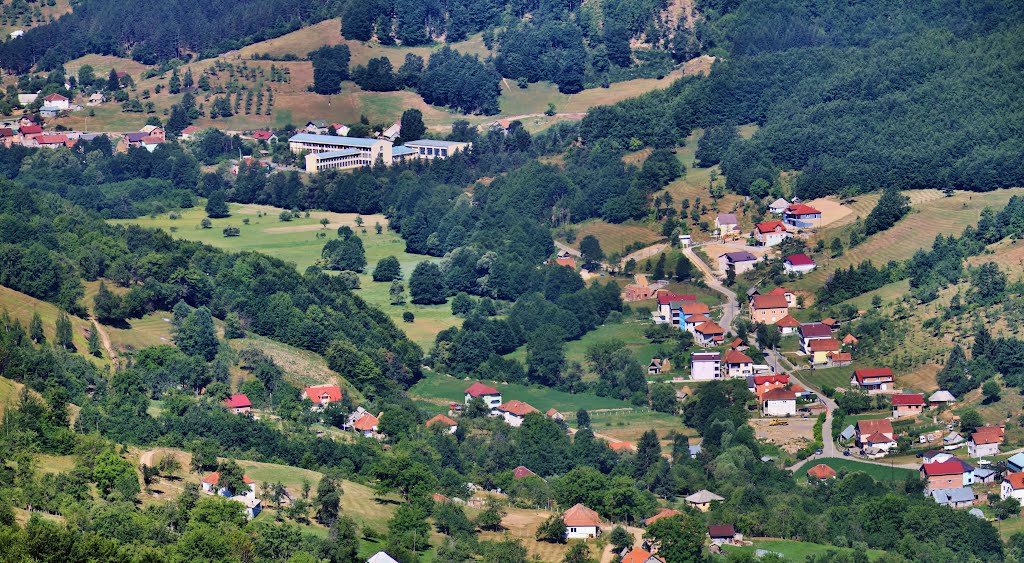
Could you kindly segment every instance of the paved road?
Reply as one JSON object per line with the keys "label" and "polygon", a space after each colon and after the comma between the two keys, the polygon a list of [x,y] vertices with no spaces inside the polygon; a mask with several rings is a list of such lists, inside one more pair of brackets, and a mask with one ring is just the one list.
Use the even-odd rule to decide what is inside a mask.
{"label": "paved road", "polygon": [[704,275],[704,280],[707,286],[726,297],[726,302],[723,306],[723,314],[718,324],[727,332],[732,331],[732,323],[738,311],[739,306],[736,294],[720,282],[709,265],[705,264],[701,258],[689,247],[684,247],[683,252],[686,256]]}

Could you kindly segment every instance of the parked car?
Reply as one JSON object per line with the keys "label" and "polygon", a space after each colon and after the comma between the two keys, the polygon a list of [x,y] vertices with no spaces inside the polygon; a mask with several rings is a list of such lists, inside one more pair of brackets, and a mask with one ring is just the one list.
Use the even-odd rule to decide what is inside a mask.
{"label": "parked car", "polygon": [[850,450],[846,449],[848,450],[844,450],[843,455],[847,457],[851,456],[851,454]]}

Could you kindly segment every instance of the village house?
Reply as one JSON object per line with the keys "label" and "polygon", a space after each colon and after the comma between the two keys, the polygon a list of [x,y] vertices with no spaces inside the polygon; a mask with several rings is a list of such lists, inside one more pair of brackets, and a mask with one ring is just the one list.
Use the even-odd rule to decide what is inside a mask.
{"label": "village house", "polygon": [[[701,322],[709,321],[710,309],[707,304],[701,302],[691,301],[676,301],[672,303],[672,313],[673,319],[678,319],[682,322],[677,324],[685,324],[685,329],[692,331],[690,327],[694,327]],[[697,317],[702,317],[704,320],[697,322]]]}
{"label": "village house", "polygon": [[34,103],[38,99],[39,93],[26,93],[17,95],[18,105],[26,107]]}
{"label": "village house", "polygon": [[612,441],[608,443],[609,448],[614,452],[619,453],[631,453],[635,452],[635,446],[631,442],[627,441]]}
{"label": "village house", "polygon": [[384,551],[379,551],[369,558],[366,563],[400,563]]}
{"label": "village house", "polygon": [[1000,490],[1000,498],[1004,500],[1012,497],[1022,504],[1024,504],[1024,473],[1016,472],[1007,475],[1002,482]]}
{"label": "village house", "polygon": [[536,473],[524,466],[520,465],[513,469],[512,476],[514,480],[522,479],[528,477],[535,477],[540,478]]}
{"label": "village house", "polygon": [[782,388],[775,388],[767,391],[760,396],[761,407],[763,416],[768,417],[795,416],[796,412],[796,395],[792,391]]}
{"label": "village house", "polygon": [[801,323],[788,314],[777,321],[776,321],[775,325],[779,330],[781,334],[786,335],[796,333]]}
{"label": "village house", "polygon": [[778,287],[767,293],[770,295],[779,295],[783,296],[786,300],[788,307],[796,307],[797,303],[796,296],[793,292],[783,287]]}
{"label": "village house", "polygon": [[869,368],[863,369],[855,370],[850,382],[851,387],[858,387],[870,393],[884,392],[892,390],[894,382],[894,377],[891,368]]}
{"label": "village house", "polygon": [[331,123],[329,127],[335,129],[335,134],[341,136],[347,136],[351,130],[349,126],[339,123]]}
{"label": "village house", "polygon": [[256,485],[254,480],[243,474],[243,482],[248,485],[248,489],[244,491],[232,491],[226,488],[217,486],[220,481],[220,472],[212,472],[203,477],[201,480],[202,491],[207,494],[212,495],[218,495],[228,497],[234,497],[236,493],[243,494],[250,494],[255,495],[256,491]]}
{"label": "village house", "polygon": [[834,478],[837,476],[837,472],[830,466],[823,464],[818,464],[807,471],[807,476],[812,479],[820,481]]}
{"label": "village house", "polygon": [[545,417],[555,421],[560,422],[564,421],[565,419],[564,415],[554,408],[550,408],[545,414]]}
{"label": "village house", "polygon": [[57,93],[53,93],[44,97],[44,106],[52,107],[59,111],[66,111],[70,109],[70,100],[66,97]]}
{"label": "village house", "polygon": [[787,256],[784,261],[784,269],[786,273],[799,274],[803,274],[812,271],[816,266],[815,261],[805,254],[801,253]]}
{"label": "village house", "polygon": [[21,125],[18,130],[20,140],[20,144],[30,146],[35,143],[29,143],[29,141],[34,141],[35,138],[43,134],[43,130],[41,126],[37,125]]}
{"label": "village house", "polygon": [[540,413],[537,409],[527,403],[514,399],[496,407],[502,414],[504,421],[511,426],[516,427],[521,427],[526,415],[532,413]]}
{"label": "village house", "polygon": [[842,367],[851,365],[853,360],[851,352],[829,352],[827,355],[827,365],[830,367]]}
{"label": "village house", "polygon": [[713,322],[709,321],[695,327],[695,333],[697,344],[706,348],[721,344],[724,340],[724,329]]}
{"label": "village house", "polygon": [[1002,442],[1004,437],[1004,430],[1000,427],[982,427],[976,429],[970,436],[968,440],[968,457],[973,458],[978,458],[998,455],[999,451],[999,446]]}
{"label": "village house", "polygon": [[647,276],[643,274],[636,274],[634,277],[634,282],[623,287],[623,301],[628,302],[632,302],[650,299],[654,296],[654,291],[651,285],[648,283]]}
{"label": "village house", "polygon": [[307,123],[304,129],[307,133],[315,135],[326,135],[329,131],[329,123],[325,120],[320,119],[316,120],[312,120]]}
{"label": "village house", "polygon": [[682,514],[679,510],[668,508],[661,508],[658,513],[644,520],[645,526],[649,526],[660,519]]}
{"label": "village house", "polygon": [[464,402],[467,406],[472,399],[480,397],[483,401],[485,406],[495,413],[497,409],[502,403],[502,394],[495,388],[476,381],[464,391],[465,397]]}
{"label": "village house", "polygon": [[731,350],[725,353],[724,362],[726,365],[726,372],[728,377],[737,378],[751,376],[753,375],[753,360],[743,353],[737,350]]}
{"label": "village house", "polygon": [[978,468],[974,470],[974,483],[985,484],[995,483],[1000,476],[1001,472],[991,468],[985,467],[987,468]]}
{"label": "village house", "polygon": [[668,358],[652,358],[647,368],[648,375],[657,375],[663,373],[661,372],[671,370],[671,364]]}
{"label": "village house", "polygon": [[1006,460],[1006,467],[1007,471],[1012,472],[1024,472],[1024,452],[1015,454]]}
{"label": "village house", "polygon": [[16,132],[11,128],[0,128],[0,142],[5,148],[9,148],[14,145],[18,138]]}
{"label": "village house", "polygon": [[791,203],[783,198],[779,198],[771,203],[768,208],[770,213],[774,215],[781,215],[790,204]]}
{"label": "village house", "polygon": [[732,270],[736,275],[740,275],[755,268],[758,261],[758,257],[751,253],[746,251],[735,251],[722,254],[718,257],[719,267],[720,271],[725,272]]}
{"label": "village house", "polygon": [[920,471],[922,480],[925,480],[925,493],[930,495],[933,491],[943,489],[956,489],[964,487],[964,467],[960,460],[955,458],[952,458],[944,461],[928,463],[922,464]]}
{"label": "village house", "polygon": [[588,508],[581,503],[578,503],[564,512],[562,516],[563,521],[566,527],[565,535],[566,539],[588,539],[598,537],[602,532],[600,525],[600,518],[597,512]]}
{"label": "village house", "polygon": [[696,335],[696,327],[704,323],[712,321],[711,318],[703,314],[694,314],[687,317],[682,326],[683,330],[695,335]]}
{"label": "village house", "polygon": [[69,138],[65,135],[48,135],[47,134],[36,136],[33,140],[35,145],[41,148],[56,148],[69,146]]}
{"label": "village house", "polygon": [[830,356],[841,349],[840,343],[835,338],[825,338],[823,339],[814,339],[809,342],[808,350],[811,355],[810,362],[815,365],[828,365],[830,362]]}
{"label": "village house", "polygon": [[950,405],[956,401],[955,397],[947,390],[939,390],[929,396],[929,407],[934,408]]}
{"label": "village house", "polygon": [[621,557],[620,563],[664,563],[664,560],[651,554],[651,552],[639,547],[637,547],[632,549],[627,553]]}
{"label": "village house", "polygon": [[684,499],[690,506],[702,512],[708,512],[711,508],[713,502],[720,502],[725,500],[724,498],[705,489],[702,489],[688,496]]}
{"label": "village house", "polygon": [[742,535],[737,533],[732,524],[713,524],[708,526],[708,532],[711,543],[719,546],[727,544],[735,544],[742,541]]}
{"label": "village house", "polygon": [[107,101],[103,93],[97,92],[90,95],[85,105],[94,106],[99,105]]}
{"label": "village house", "polygon": [[395,122],[390,126],[382,132],[381,137],[388,140],[392,142],[400,136],[401,130],[401,124],[400,120]]}
{"label": "village house", "polygon": [[719,213],[716,217],[715,222],[715,226],[718,231],[719,235],[722,239],[729,239],[739,235],[739,223],[735,214],[731,213]]}
{"label": "village house", "polygon": [[567,256],[558,256],[555,260],[555,264],[560,266],[567,267],[575,271],[577,269],[577,265],[574,257],[566,255]]}
{"label": "village house", "polygon": [[787,226],[795,227],[801,229],[809,229],[814,227],[820,222],[822,215],[821,211],[804,204],[792,204],[783,211],[783,220]]}
{"label": "village house", "polygon": [[201,129],[194,125],[190,125],[183,129],[180,134],[180,139],[184,141],[189,141],[193,140],[195,136]]}
{"label": "village house", "polygon": [[787,230],[785,224],[780,221],[770,221],[757,224],[754,229],[753,233],[753,237],[760,245],[769,247],[776,246],[791,235]]}
{"label": "village house", "polygon": [[840,327],[839,321],[831,317],[827,317],[823,319],[822,318],[821,323],[829,327],[832,332],[836,333]]}
{"label": "village house", "polygon": [[458,428],[458,423],[454,420],[447,416],[442,414],[438,414],[426,422],[425,425],[428,429],[436,427],[442,429],[449,434],[454,434]]}
{"label": "village house", "polygon": [[866,419],[857,421],[856,430],[856,442],[863,448],[871,447],[887,453],[890,449],[897,447],[896,436],[891,423],[888,419]]}
{"label": "village house", "polygon": [[367,412],[353,422],[352,428],[357,432],[368,438],[379,438],[379,418]]}
{"label": "village house", "polygon": [[301,399],[309,399],[313,404],[311,410],[316,411],[321,411],[328,407],[331,403],[336,403],[342,400],[342,392],[339,386],[326,384],[315,386],[307,387],[302,391]]}
{"label": "village house", "polygon": [[843,346],[848,346],[855,349],[859,341],[856,337],[848,333],[842,340]]}
{"label": "village house", "polygon": [[831,339],[832,335],[831,330],[825,325],[821,323],[804,323],[797,328],[800,335],[801,345],[801,354],[809,356],[812,352],[810,347],[810,343],[815,340],[822,339]]}
{"label": "village house", "polygon": [[268,143],[276,143],[278,140],[278,136],[271,131],[256,131],[252,133],[252,137],[254,140],[267,142]]}
{"label": "village house", "polygon": [[250,412],[252,405],[246,394],[235,394],[230,396],[222,401],[223,405],[229,410],[235,414],[244,414]]}
{"label": "village house", "polygon": [[787,387],[790,383],[790,379],[788,374],[779,374],[777,375],[756,375],[748,378],[748,390],[755,395],[759,396],[770,390]]}
{"label": "village house", "polygon": [[754,323],[769,324],[774,324],[779,320],[788,315],[788,304],[785,297],[780,295],[763,294],[753,295],[750,301],[751,315],[751,319]]}
{"label": "village house", "polygon": [[691,378],[694,380],[714,380],[721,379],[721,357],[719,353],[715,352],[713,353],[693,353],[691,356]]}
{"label": "village house", "polygon": [[656,324],[671,324],[675,326],[680,326],[681,322],[679,316],[682,312],[681,309],[683,302],[696,302],[696,296],[691,294],[683,295],[677,295],[665,290],[656,291],[658,307],[656,312],[652,313],[652,318]]}
{"label": "village house", "polygon": [[965,487],[950,489],[939,489],[931,492],[934,501],[941,506],[947,506],[951,508],[966,508],[974,505],[977,497],[973,490]]}
{"label": "village house", "polygon": [[915,416],[923,412],[925,402],[923,394],[894,394],[891,399],[892,403],[892,418],[897,419]]}

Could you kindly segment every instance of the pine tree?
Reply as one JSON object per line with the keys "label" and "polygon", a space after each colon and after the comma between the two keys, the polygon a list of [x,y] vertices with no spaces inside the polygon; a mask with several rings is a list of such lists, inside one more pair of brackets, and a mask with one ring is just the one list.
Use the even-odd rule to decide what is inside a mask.
{"label": "pine tree", "polygon": [[96,357],[101,357],[102,353],[101,344],[98,329],[94,323],[90,325],[90,333],[87,344],[89,353]]}
{"label": "pine tree", "polygon": [[35,311],[30,322],[29,333],[31,339],[34,343],[39,344],[43,343],[45,340],[42,321],[41,317],[37,311]]}
{"label": "pine tree", "polygon": [[62,312],[58,317],[56,324],[56,339],[57,345],[69,350],[74,350],[74,347],[72,333],[72,324],[70,318],[66,313]]}
{"label": "pine tree", "polygon": [[181,89],[181,78],[176,67],[173,71],[168,83],[169,92],[172,94],[176,94],[180,93]]}

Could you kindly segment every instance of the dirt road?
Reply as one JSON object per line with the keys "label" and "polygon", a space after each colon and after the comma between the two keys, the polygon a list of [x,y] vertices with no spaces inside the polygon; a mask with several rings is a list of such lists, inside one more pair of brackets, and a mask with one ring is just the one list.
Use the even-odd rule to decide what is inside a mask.
{"label": "dirt road", "polygon": [[695,253],[691,247],[688,246],[683,249],[684,254],[703,273],[705,282],[707,286],[726,297],[726,302],[723,306],[723,314],[718,324],[727,332],[732,331],[732,323],[738,311],[739,306],[736,294],[720,282],[709,265],[705,264],[701,258]]}

